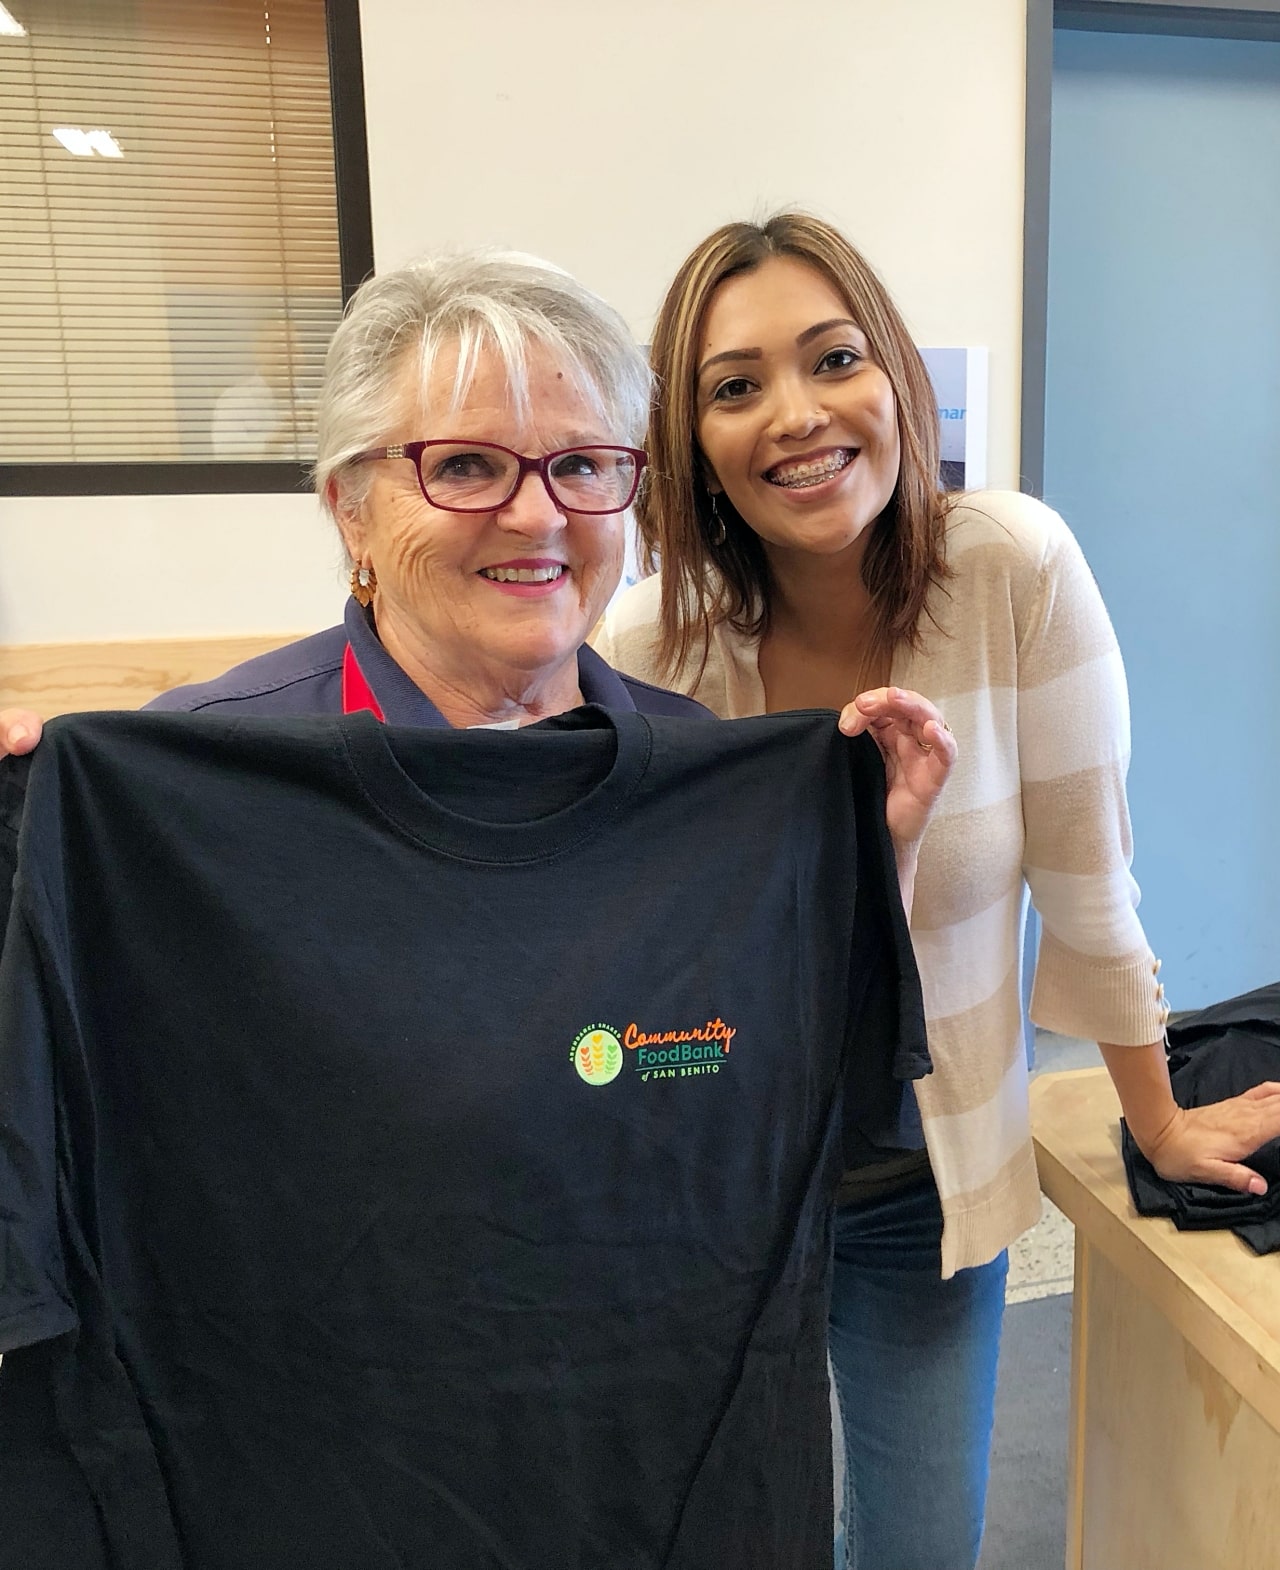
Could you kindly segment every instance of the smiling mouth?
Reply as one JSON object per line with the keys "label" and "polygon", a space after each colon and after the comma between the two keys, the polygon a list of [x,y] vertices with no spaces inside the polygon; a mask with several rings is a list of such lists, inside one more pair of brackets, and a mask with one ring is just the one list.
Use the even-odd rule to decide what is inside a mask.
{"label": "smiling mouth", "polygon": [[766,471],[764,477],[770,484],[784,488],[799,489],[818,485],[849,465],[858,454],[858,449],[837,449],[819,458],[778,464]]}
{"label": "smiling mouth", "polygon": [[564,564],[536,568],[496,567],[479,569],[480,575],[496,582],[523,583],[545,583],[557,580],[567,570]]}

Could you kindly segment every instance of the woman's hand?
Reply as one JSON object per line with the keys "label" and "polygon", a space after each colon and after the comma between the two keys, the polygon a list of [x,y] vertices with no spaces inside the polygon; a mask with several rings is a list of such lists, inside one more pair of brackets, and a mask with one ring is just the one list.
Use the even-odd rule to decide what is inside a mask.
{"label": "woman's hand", "polygon": [[1139,1142],[1144,1154],[1162,1177],[1169,1181],[1214,1184],[1260,1196],[1268,1191],[1265,1179],[1242,1163],[1259,1148],[1280,1135],[1280,1084],[1268,1081],[1228,1100],[1189,1109],[1178,1107],[1162,1131]]}
{"label": "woman's hand", "polygon": [[0,710],[0,758],[11,754],[18,755],[28,753],[34,749],[40,738],[42,730],[42,721],[34,712],[14,708]]}
{"label": "woman's hand", "polygon": [[936,707],[917,693],[894,686],[863,692],[841,711],[839,729],[850,737],[869,729],[884,757],[887,786],[886,818],[898,857],[916,848],[957,756],[956,741]]}

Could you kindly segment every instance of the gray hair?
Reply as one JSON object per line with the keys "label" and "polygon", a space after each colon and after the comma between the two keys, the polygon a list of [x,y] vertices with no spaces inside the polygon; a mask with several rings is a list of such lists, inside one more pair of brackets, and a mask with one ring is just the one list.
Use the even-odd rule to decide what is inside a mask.
{"label": "gray hair", "polygon": [[559,268],[521,253],[490,250],[431,255],[366,281],[351,299],[329,348],[316,408],[317,448],[314,477],[319,498],[328,507],[330,482],[336,479],[342,506],[359,505],[371,479],[365,466],[347,467],[358,453],[386,443],[389,425],[402,413],[406,362],[416,357],[419,386],[425,389],[441,347],[458,345],[451,407],[459,408],[467,396],[481,351],[496,351],[505,367],[514,408],[523,416],[530,411],[526,349],[533,343],[549,349],[571,374],[616,441],[641,445],[649,412],[652,378],[646,361],[620,314]]}

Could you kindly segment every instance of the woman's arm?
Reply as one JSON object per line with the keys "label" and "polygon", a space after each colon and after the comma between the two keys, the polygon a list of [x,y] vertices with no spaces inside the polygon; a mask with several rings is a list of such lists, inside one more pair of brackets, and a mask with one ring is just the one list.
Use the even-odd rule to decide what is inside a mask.
{"label": "woman's arm", "polygon": [[1240,1161],[1280,1132],[1280,1085],[1267,1085],[1207,1108],[1181,1109],[1172,1095],[1163,1038],[1169,1008],[1136,909],[1139,891],[1130,874],[1132,847],[1125,783],[1129,752],[1128,698],[1123,666],[1101,595],[1075,540],[1060,520],[1053,516],[1037,578],[1018,630],[1018,748],[1025,831],[1024,872],[1044,927],[1030,1012],[1037,1025],[1098,1042],[1135,1142],[1165,1179],[1214,1183],[1256,1193],[1266,1185]]}
{"label": "woman's arm", "polygon": [[1117,1091],[1132,1135],[1145,1156],[1162,1176],[1170,1180],[1209,1183],[1257,1195],[1266,1193],[1268,1185],[1261,1175],[1240,1163],[1280,1132],[1280,1085],[1269,1081],[1227,1101],[1190,1109],[1180,1108],[1173,1098],[1164,1043],[1159,1041],[1140,1047],[1098,1044]]}

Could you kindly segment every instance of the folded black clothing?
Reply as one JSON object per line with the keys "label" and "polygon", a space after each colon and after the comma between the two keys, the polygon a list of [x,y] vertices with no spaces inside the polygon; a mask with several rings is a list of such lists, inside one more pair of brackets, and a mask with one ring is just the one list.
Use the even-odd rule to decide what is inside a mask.
{"label": "folded black clothing", "polygon": [[[1186,1015],[1169,1028],[1169,1066],[1174,1099],[1185,1108],[1205,1106],[1243,1093],[1259,1084],[1280,1078],[1280,982]],[[1236,1192],[1216,1185],[1165,1181],[1144,1157],[1122,1119],[1122,1151],[1131,1194],[1139,1214],[1169,1217],[1179,1230],[1230,1228],[1258,1254],[1280,1250],[1280,1138],[1267,1142],[1244,1163],[1267,1179],[1268,1191],[1260,1196]]]}

